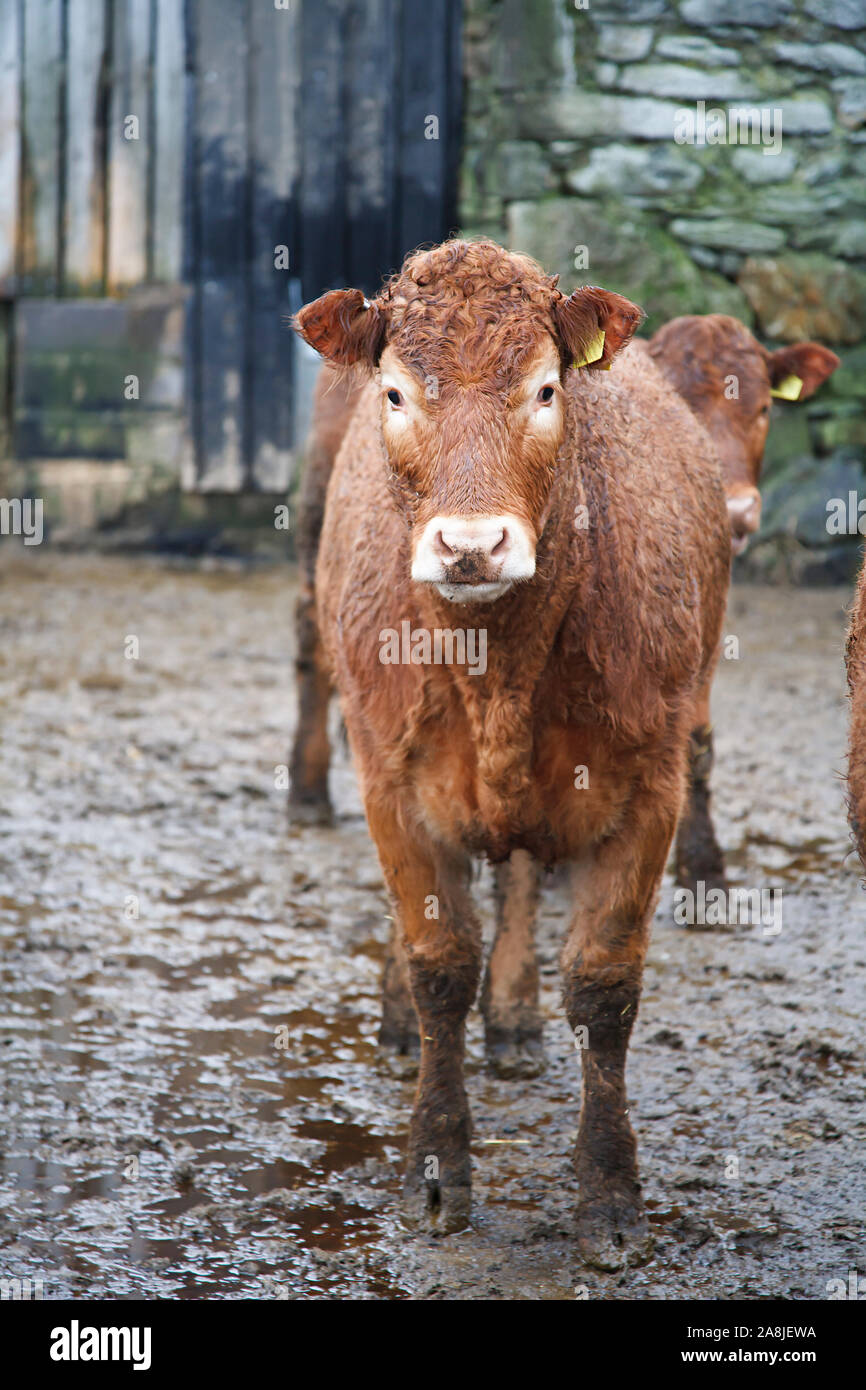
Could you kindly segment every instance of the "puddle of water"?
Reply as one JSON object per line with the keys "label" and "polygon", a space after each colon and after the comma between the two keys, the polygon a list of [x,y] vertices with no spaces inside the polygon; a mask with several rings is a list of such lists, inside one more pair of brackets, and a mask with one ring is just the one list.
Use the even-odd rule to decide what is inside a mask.
{"label": "puddle of water", "polygon": [[346,1249],[348,1245],[360,1245],[372,1243],[380,1233],[380,1225],[367,1209],[358,1205],[342,1204],[332,1210],[314,1206],[293,1209],[287,1216],[286,1223],[288,1229],[297,1234],[302,1244],[324,1250],[339,1251]]}
{"label": "puddle of water", "polygon": [[324,1155],[315,1160],[315,1166],[323,1175],[338,1172],[373,1158],[390,1168],[391,1162],[387,1153],[388,1148],[397,1149],[402,1153],[406,1140],[406,1135],[383,1137],[372,1134],[361,1126],[349,1123],[335,1123],[329,1120],[308,1120],[294,1126],[294,1133],[299,1137],[316,1140],[325,1145]]}
{"label": "puddle of water", "polygon": [[769,881],[762,886],[771,887],[776,879],[788,884],[799,884],[814,877],[840,871],[844,852],[836,843],[823,837],[815,837],[799,843],[792,843],[756,831],[746,837],[739,847],[726,850],[727,868],[741,871],[734,886],[741,886],[754,874],[756,866]]}
{"label": "puddle of water", "polygon": [[197,883],[177,896],[166,893],[162,895],[163,901],[173,905],[184,905],[205,900],[221,902],[230,902],[245,896],[253,889],[261,886],[261,879],[256,878],[248,881],[215,888],[209,879]]}
{"label": "puddle of water", "polygon": [[650,1225],[662,1227],[681,1218],[683,1214],[681,1206],[676,1205],[668,1206],[662,1204],[659,1200],[646,1199],[645,1204],[647,1211],[647,1218]]}

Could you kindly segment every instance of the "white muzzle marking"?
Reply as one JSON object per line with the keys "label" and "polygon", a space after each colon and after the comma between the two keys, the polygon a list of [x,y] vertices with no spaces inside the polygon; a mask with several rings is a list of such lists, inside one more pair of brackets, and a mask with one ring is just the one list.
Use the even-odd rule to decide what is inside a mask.
{"label": "white muzzle marking", "polygon": [[412,581],[433,585],[441,596],[454,603],[489,602],[501,597],[518,581],[530,579],[535,574],[535,543],[527,523],[511,514],[494,515],[438,516],[426,524],[416,543],[411,570]]}

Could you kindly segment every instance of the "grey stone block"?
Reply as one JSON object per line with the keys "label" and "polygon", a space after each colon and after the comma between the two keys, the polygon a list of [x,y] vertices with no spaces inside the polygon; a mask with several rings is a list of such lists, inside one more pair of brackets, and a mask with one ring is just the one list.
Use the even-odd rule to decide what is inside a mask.
{"label": "grey stone block", "polygon": [[542,147],[538,143],[521,141],[505,141],[498,147],[496,160],[497,192],[504,201],[541,196],[554,188],[555,183]]}
{"label": "grey stone block", "polygon": [[736,66],[740,63],[740,55],[736,49],[715,44],[710,40],[698,35],[667,35],[658,40],[655,50],[656,56],[689,62],[698,62],[707,67]]}
{"label": "grey stone block", "polygon": [[817,99],[804,98],[784,100],[772,103],[773,107],[781,109],[783,134],[796,134],[817,135],[829,133],[833,127],[833,119],[831,110],[825,102]]}
{"label": "grey stone block", "polygon": [[620,73],[619,84],[624,90],[660,97],[674,97],[681,100],[755,100],[759,94],[755,82],[728,68],[713,70],[692,67],[684,64],[654,62],[627,66]]}
{"label": "grey stone block", "polygon": [[652,46],[653,30],[650,26],[604,24],[600,26],[598,36],[597,57],[617,62],[627,62],[640,60],[648,54]]}
{"label": "grey stone block", "polygon": [[804,7],[805,12],[827,24],[847,30],[866,28],[866,0],[806,0]]}
{"label": "grey stone block", "polygon": [[786,252],[783,256],[747,259],[737,280],[749,300],[763,330],[769,337],[785,343],[813,339],[829,344],[858,344],[866,335],[866,276],[844,262],[818,253]]}
{"label": "grey stone block", "polygon": [[838,74],[860,75],[866,73],[866,54],[850,45],[837,43],[811,44],[783,42],[776,44],[774,50],[776,56],[783,61],[798,66],[818,71],[825,71]]}
{"label": "grey stone block", "polygon": [[765,156],[762,150],[745,147],[735,147],[732,152],[732,163],[737,172],[747,183],[761,186],[790,179],[797,167],[797,157],[793,151],[782,149],[774,156]]}
{"label": "grey stone block", "polygon": [[744,253],[758,253],[779,250],[785,243],[785,234],[781,229],[732,218],[712,218],[708,219],[674,219],[670,228],[673,235],[687,242],[719,249]]}
{"label": "grey stone block", "polygon": [[572,191],[583,194],[608,193],[652,195],[678,191],[689,191],[697,186],[703,177],[703,171],[699,162],[685,149],[676,146],[611,144],[594,147],[585,167],[569,171],[564,182]]}
{"label": "grey stone block", "polygon": [[683,0],[680,9],[681,17],[686,23],[715,28],[720,27],[750,25],[759,28],[770,28],[783,23],[793,12],[792,0],[727,0],[723,6],[716,0]]}
{"label": "grey stone block", "polygon": [[837,96],[837,113],[842,124],[853,131],[866,124],[866,79],[838,79],[832,84]]}
{"label": "grey stone block", "polygon": [[570,88],[535,97],[528,94],[520,101],[518,123],[522,136],[544,142],[566,139],[586,140],[601,137],[625,136],[648,140],[669,140],[673,138],[675,120],[678,108],[675,104],[646,97],[632,97],[593,93]]}

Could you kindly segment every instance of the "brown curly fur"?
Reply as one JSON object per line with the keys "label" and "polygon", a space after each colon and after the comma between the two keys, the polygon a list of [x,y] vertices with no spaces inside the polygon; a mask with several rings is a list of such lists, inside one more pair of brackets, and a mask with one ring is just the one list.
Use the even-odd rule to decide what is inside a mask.
{"label": "brown curly fur", "polygon": [[[820,344],[805,341],[772,351],[763,346],[739,320],[727,315],[682,316],[666,323],[649,341],[649,352],[713,437],[719,456],[726,488],[731,495],[742,485],[758,486],[770,417],[771,392],[786,376],[799,375],[803,383],[799,399],[806,401],[839,365],[840,358]],[[734,397],[726,389],[731,378],[736,378],[738,390]]]}
{"label": "brown curly fur", "polygon": [[[469,855],[503,861],[518,849],[547,864],[569,859],[576,867],[575,913],[563,957],[568,1022],[591,1032],[584,1064],[584,1116],[576,1159],[581,1188],[577,1235],[585,1258],[618,1259],[625,1245],[644,1249],[647,1234],[625,1101],[624,1064],[653,910],[684,793],[696,693],[707,685],[715,662],[729,577],[730,539],[718,461],[708,435],[641,346],[619,354],[642,315],[623,298],[594,288],[566,298],[535,263],[488,243],[451,243],[414,255],[373,303],[335,291],[298,314],[298,327],[340,367],[357,363],[346,393],[354,406],[328,486],[315,583],[323,659],[340,694],[369,824],[405,939],[421,1038],[419,1087],[411,1123],[405,1211],[455,1230],[468,1219],[469,1117],[462,1077],[462,1026],[480,974],[480,929],[467,892]],[[516,515],[536,540],[536,573],[495,601],[457,607],[409,577],[413,538],[431,517],[465,512]],[[381,664],[381,633],[407,620],[413,629],[485,628],[487,669],[474,675],[462,666]],[[421,382],[436,378],[436,393],[414,410],[410,427],[385,443],[386,402],[371,369],[385,350]],[[533,432],[525,425],[522,373],[559,357],[552,432]],[[604,356],[595,368],[570,369],[604,326]],[[576,766],[590,768],[589,786],[575,791]],[[426,1175],[431,1156],[439,1176]]]}

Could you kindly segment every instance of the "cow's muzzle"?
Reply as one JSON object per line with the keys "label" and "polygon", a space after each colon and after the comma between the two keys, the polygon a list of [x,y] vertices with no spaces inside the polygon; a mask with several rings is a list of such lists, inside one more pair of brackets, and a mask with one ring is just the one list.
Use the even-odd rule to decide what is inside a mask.
{"label": "cow's muzzle", "polygon": [[515,583],[532,578],[535,572],[535,540],[526,522],[510,514],[499,515],[436,516],[425,525],[415,545],[411,574],[413,581],[433,585],[441,596],[453,602],[478,602],[495,600],[508,591]]}
{"label": "cow's muzzle", "polygon": [[745,487],[727,497],[727,507],[731,533],[733,554],[740,555],[746,548],[750,538],[760,527],[762,505],[760,493],[756,487]]}

